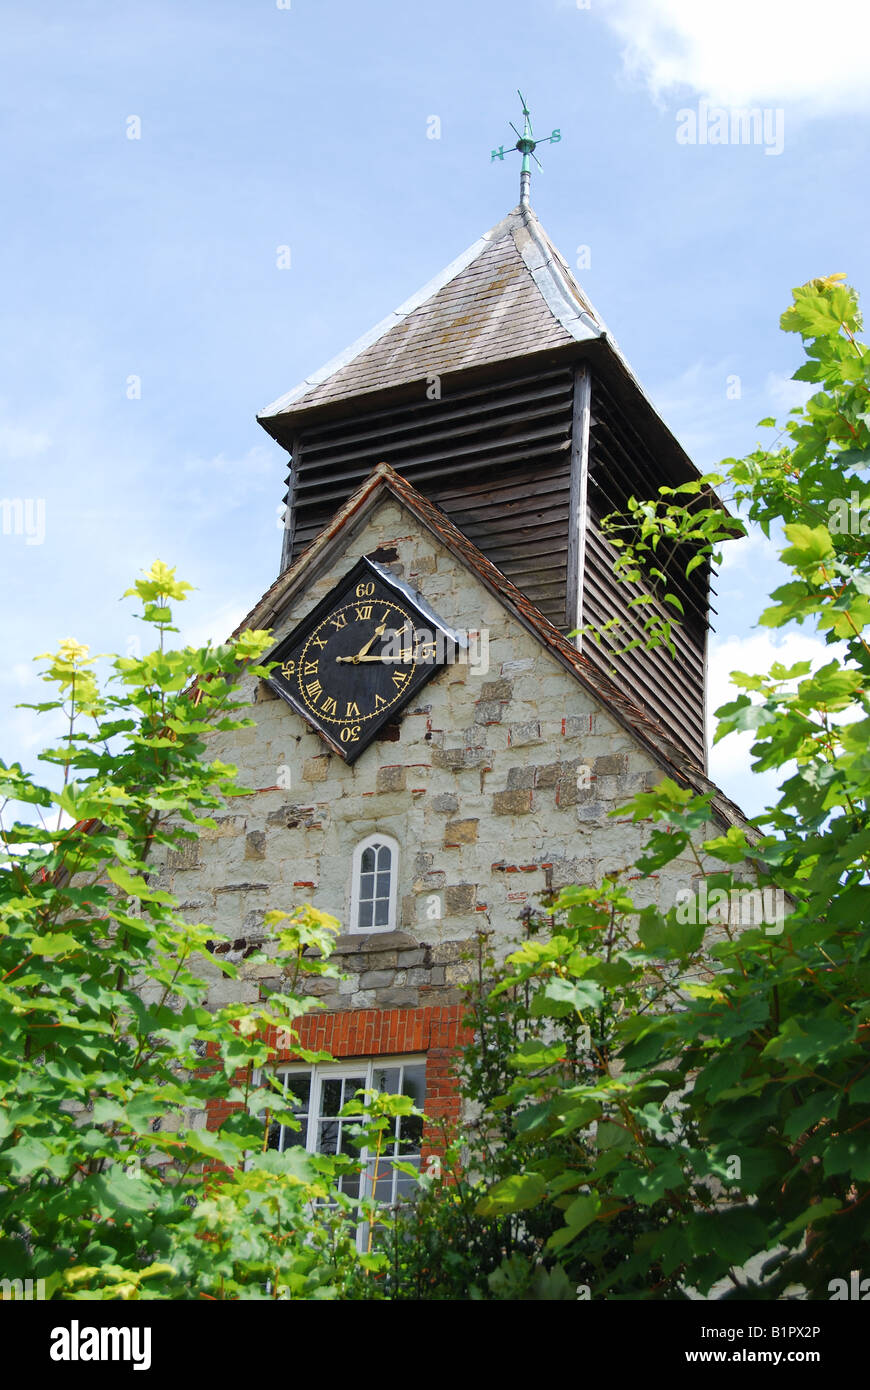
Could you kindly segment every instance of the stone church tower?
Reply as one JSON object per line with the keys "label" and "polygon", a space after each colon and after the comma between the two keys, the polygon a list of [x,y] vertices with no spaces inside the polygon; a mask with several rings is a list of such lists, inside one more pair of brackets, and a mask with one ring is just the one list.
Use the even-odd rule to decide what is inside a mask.
{"label": "stone church tower", "polygon": [[[618,651],[641,632],[631,588],[616,583],[601,516],[699,474],[647,399],[605,326],[527,204],[523,203],[361,340],[261,413],[259,422],[290,454],[282,571],[241,625],[273,629],[279,663],[273,683],[248,681],[257,727],[215,740],[213,755],[239,765],[239,784],[254,789],[164,870],[168,885],[184,905],[230,934],[243,980],[229,981],[214,958],[213,1003],[281,987],[280,966],[243,964],[252,944],[264,941],[263,913],[310,902],[341,920],[338,959],[348,978],[321,981],[322,1012],[303,1021],[303,1043],[331,1051],[335,1065],[311,1068],[288,1058],[284,1073],[304,1122],[302,1142],[317,1146],[344,1095],[365,1084],[413,1093],[435,1120],[459,1113],[448,1067],[460,1038],[466,947],[482,925],[505,944],[518,934],[518,915],[542,893],[629,865],[642,847],[644,827],[607,819],[607,810],[666,775],[696,790],[714,791],[713,810],[721,826],[738,821],[740,812],[710,785],[705,775],[704,690],[710,575],[703,565],[677,584],[686,613],[675,662],[663,649]],[[665,907],[693,881],[694,865],[678,861],[636,888]],[[615,618],[622,623],[599,643],[571,632]],[[416,660],[426,645],[436,660],[418,674]],[[399,632],[398,658],[381,657]]]}

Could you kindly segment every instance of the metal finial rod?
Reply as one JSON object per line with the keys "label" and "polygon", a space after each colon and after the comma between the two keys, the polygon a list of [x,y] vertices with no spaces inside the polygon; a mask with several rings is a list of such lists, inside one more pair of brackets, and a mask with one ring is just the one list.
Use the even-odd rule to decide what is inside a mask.
{"label": "metal finial rod", "polygon": [[[514,147],[522,155],[520,179],[520,206],[526,207],[530,205],[531,162],[533,158],[539,169],[543,167],[535,152],[536,146],[541,143],[557,143],[561,141],[561,130],[555,127],[549,136],[536,141],[534,137],[529,108],[524,97],[518,88],[524,120],[523,133],[519,132],[512,122],[508,122],[518,138]],[[491,162],[497,158],[503,160],[505,152],[504,145],[491,151]]]}

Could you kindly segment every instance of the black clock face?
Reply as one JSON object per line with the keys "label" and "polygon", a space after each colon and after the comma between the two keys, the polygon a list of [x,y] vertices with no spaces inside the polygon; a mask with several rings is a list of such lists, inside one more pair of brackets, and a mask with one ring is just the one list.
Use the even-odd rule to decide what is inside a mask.
{"label": "black clock face", "polygon": [[275,649],[267,660],[277,662],[270,679],[271,686],[313,724],[333,749],[350,763],[363,751],[386,720],[393,716],[454,652],[451,635],[411,592],[368,561],[360,561],[303,623]]}

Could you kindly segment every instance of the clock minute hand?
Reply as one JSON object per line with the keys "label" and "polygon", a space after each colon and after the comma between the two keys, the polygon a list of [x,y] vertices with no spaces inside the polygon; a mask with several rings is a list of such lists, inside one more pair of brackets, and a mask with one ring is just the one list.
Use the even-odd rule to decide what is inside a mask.
{"label": "clock minute hand", "polygon": [[[372,635],[355,656],[337,657],[335,661],[340,662],[356,664],[360,661],[367,659],[365,655],[378,637],[383,635],[386,627],[386,621],[375,629]],[[378,658],[367,658],[370,659],[380,659]]]}
{"label": "clock minute hand", "polygon": [[355,657],[337,657],[335,661],[342,662],[351,662],[355,663],[378,662],[396,664],[407,664],[412,657],[411,653],[402,652],[397,656],[379,654],[369,655],[359,655]]}

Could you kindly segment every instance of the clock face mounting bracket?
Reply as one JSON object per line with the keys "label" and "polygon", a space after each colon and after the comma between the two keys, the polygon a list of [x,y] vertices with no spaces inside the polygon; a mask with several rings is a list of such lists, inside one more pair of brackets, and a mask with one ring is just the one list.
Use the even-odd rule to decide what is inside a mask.
{"label": "clock face mounting bracket", "polygon": [[268,680],[269,686],[315,728],[329,748],[350,764],[368,747],[384,724],[398,713],[444,665],[454,661],[458,650],[467,646],[463,636],[451,629],[415,590],[376,561],[363,557],[339,580],[321,602],[264,659],[264,664],[275,663]]}

